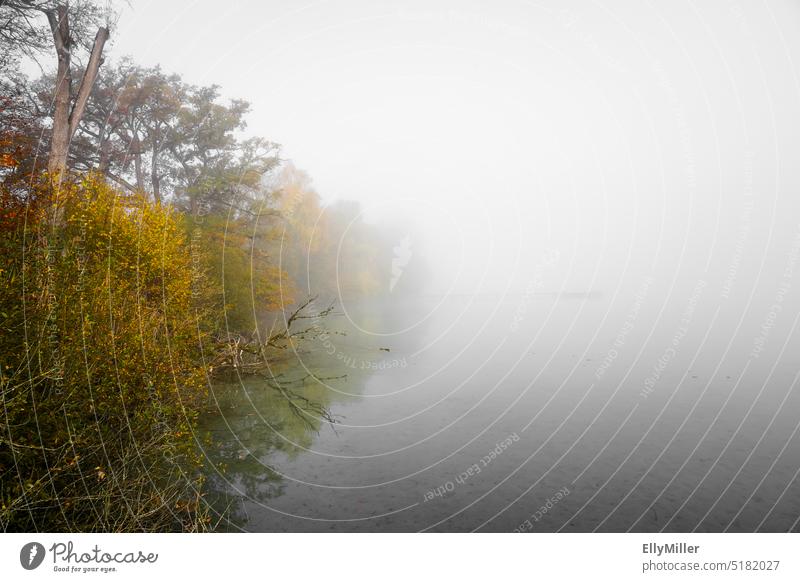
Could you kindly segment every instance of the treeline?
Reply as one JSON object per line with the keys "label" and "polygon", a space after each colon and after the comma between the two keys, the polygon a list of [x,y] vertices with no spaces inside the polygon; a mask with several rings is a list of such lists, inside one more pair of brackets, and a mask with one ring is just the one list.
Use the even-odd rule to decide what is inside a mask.
{"label": "treeline", "polygon": [[[291,328],[314,306],[311,296],[326,305],[341,294],[374,294],[385,288],[390,278],[386,249],[375,231],[361,220],[358,207],[344,202],[324,209],[306,174],[281,158],[279,145],[261,137],[244,137],[249,104],[242,100],[222,101],[218,87],[197,87],[157,67],[141,67],[129,59],[112,60],[104,52],[114,18],[101,3],[9,0],[0,3],[0,378],[0,528],[5,531],[112,531],[205,530],[220,520],[203,502],[203,479],[194,434],[197,416],[207,401],[207,387],[216,374],[255,371],[304,334]],[[21,71],[33,59],[50,72],[31,82]],[[315,406],[284,386],[276,385],[293,407]]]}

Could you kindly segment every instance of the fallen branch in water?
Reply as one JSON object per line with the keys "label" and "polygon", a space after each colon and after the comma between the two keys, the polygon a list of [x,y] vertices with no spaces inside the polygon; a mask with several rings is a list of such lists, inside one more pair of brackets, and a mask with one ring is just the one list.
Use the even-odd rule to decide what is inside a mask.
{"label": "fallen branch in water", "polygon": [[[299,330],[293,329],[300,320],[318,320],[333,313],[334,303],[316,314],[309,313],[309,309],[318,297],[314,296],[309,298],[295,309],[286,320],[285,328],[277,332],[271,332],[266,341],[261,341],[258,335],[254,338],[248,338],[240,334],[230,334],[216,338],[216,346],[217,354],[211,362],[210,372],[217,377],[233,373],[240,377],[244,375],[262,377],[269,387],[279,392],[288,404],[291,412],[312,430],[318,430],[311,418],[326,420],[332,427],[338,421],[326,407],[298,393],[295,389],[302,388],[309,379],[322,384],[328,381],[346,378],[347,375],[324,377],[309,373],[297,378],[285,379],[284,374],[275,374],[272,368],[276,360],[275,353],[294,345],[298,341],[307,341],[315,338],[326,331],[317,323]],[[269,357],[272,349],[274,357]]]}
{"label": "fallen branch in water", "polygon": [[334,303],[316,314],[310,314],[308,310],[318,298],[313,295],[296,308],[286,319],[285,327],[277,332],[271,331],[266,340],[262,341],[259,334],[250,338],[238,333],[230,333],[215,338],[216,356],[210,361],[210,372],[217,375],[232,371],[241,374],[260,374],[270,369],[269,350],[284,350],[299,341],[311,340],[323,333],[324,329],[317,323],[299,330],[294,329],[299,321],[312,319],[316,320],[332,315],[334,308]]}

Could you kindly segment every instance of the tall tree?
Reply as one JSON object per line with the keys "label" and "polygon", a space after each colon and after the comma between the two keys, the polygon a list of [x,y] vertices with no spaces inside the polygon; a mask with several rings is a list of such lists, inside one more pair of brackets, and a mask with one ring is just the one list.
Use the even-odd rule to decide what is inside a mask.
{"label": "tall tree", "polygon": [[[58,184],[66,168],[70,144],[84,113],[87,102],[102,62],[102,55],[105,44],[109,37],[109,25],[100,25],[107,12],[88,0],[72,2],[47,0],[4,0],[0,5],[0,18],[4,20],[2,43],[28,56],[34,56],[44,50],[45,31],[48,27],[57,58],[57,65],[53,104],[51,142],[47,169]],[[88,59],[75,89],[74,84],[73,58],[77,50],[82,47],[88,50]],[[42,14],[47,22],[40,24]],[[95,28],[93,40],[89,46],[89,41]]]}
{"label": "tall tree", "polygon": [[113,181],[132,191],[152,191],[155,200],[161,201],[161,180],[164,170],[159,163],[163,139],[158,139],[158,134],[167,130],[180,108],[180,92],[174,90],[178,84],[176,79],[163,75],[159,68],[147,69],[136,65],[127,58],[114,66],[105,68],[99,76],[74,140],[70,154],[71,166],[83,169],[96,169]]}
{"label": "tall tree", "polygon": [[109,37],[109,29],[103,26],[98,28],[90,53],[89,59],[80,81],[77,92],[73,94],[72,61],[72,54],[74,42],[71,36],[68,5],[60,4],[53,9],[45,11],[51,30],[58,60],[58,64],[54,102],[53,123],[50,152],[48,162],[48,171],[58,182],[65,171],[70,142],[80,122],[102,61],[102,49]]}

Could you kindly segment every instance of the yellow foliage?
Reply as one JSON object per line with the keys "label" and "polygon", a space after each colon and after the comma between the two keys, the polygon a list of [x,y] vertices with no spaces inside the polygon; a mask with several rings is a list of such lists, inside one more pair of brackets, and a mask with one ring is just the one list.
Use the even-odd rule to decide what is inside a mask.
{"label": "yellow foliage", "polygon": [[[206,382],[200,354],[208,300],[206,287],[192,276],[195,266],[179,217],[169,208],[148,203],[143,197],[122,195],[92,175],[77,184],[66,184],[58,198],[63,201],[63,222],[52,224],[43,212],[31,214],[20,229],[3,231],[0,282],[0,360],[2,397],[7,413],[2,422],[12,426],[9,455],[0,446],[0,470],[8,470],[12,463],[32,483],[26,492],[12,481],[2,489],[2,501],[9,509],[0,516],[4,528],[31,528],[30,520],[47,523],[49,529],[91,529],[108,525],[94,522],[102,499],[117,499],[115,523],[125,523],[128,529],[159,529],[174,519],[152,508],[149,518],[141,519],[140,510],[125,503],[125,485],[151,491],[152,500],[167,494],[163,484],[181,478],[187,486],[200,478],[191,472],[194,450],[191,428],[205,396]],[[94,494],[80,475],[96,474]],[[73,499],[69,512],[53,496]]]}

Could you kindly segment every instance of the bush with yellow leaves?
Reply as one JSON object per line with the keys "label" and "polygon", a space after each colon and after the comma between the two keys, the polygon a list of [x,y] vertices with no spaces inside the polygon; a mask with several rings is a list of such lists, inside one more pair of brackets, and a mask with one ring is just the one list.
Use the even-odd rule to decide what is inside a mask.
{"label": "bush with yellow leaves", "polygon": [[0,529],[7,531],[144,531],[201,529],[209,519],[203,515],[199,466],[194,447],[193,425],[207,391],[201,350],[211,302],[201,257],[194,257],[180,218],[169,207],[152,204],[142,197],[119,193],[94,175],[77,182],[61,185],[57,206],[47,187],[34,187],[26,199],[3,194],[0,216]]}

